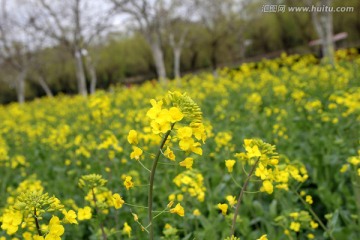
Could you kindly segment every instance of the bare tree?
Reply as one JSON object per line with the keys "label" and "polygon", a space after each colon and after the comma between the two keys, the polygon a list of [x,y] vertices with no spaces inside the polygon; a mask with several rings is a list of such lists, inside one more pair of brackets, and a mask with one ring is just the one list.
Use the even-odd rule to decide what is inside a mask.
{"label": "bare tree", "polygon": [[84,56],[86,59],[86,67],[90,71],[91,83],[90,93],[94,92],[96,87],[96,73],[94,64],[89,60],[88,55],[85,56],[82,53],[89,51],[90,44],[94,41],[94,39],[106,31],[111,26],[110,21],[113,15],[110,5],[106,4],[101,1],[71,0],[32,0],[30,5],[28,6],[30,10],[28,15],[29,21],[34,29],[48,36],[53,42],[53,44],[62,44],[74,56],[78,90],[79,94],[86,96],[88,93],[86,84]]}
{"label": "bare tree", "polygon": [[14,72],[14,77],[9,80],[10,86],[14,87],[17,95],[17,99],[20,104],[24,103],[25,99],[25,82],[27,73],[29,68],[30,54],[31,49],[28,43],[29,40],[24,28],[19,22],[15,14],[9,15],[10,10],[9,9],[11,6],[8,5],[6,0],[1,0],[1,6],[2,8],[0,22],[0,57],[2,60],[2,65],[6,65],[12,69],[11,71]]}
{"label": "bare tree", "polygon": [[334,58],[335,48],[333,38],[333,13],[329,10],[332,4],[332,0],[307,0],[306,3],[309,7],[314,8],[311,12],[312,21],[315,29],[321,41],[321,47],[322,51],[323,59],[333,65],[334,65]]}
{"label": "bare tree", "polygon": [[172,6],[168,9],[168,13],[166,15],[167,19],[165,19],[165,29],[166,29],[165,33],[167,36],[169,41],[169,45],[171,46],[173,53],[174,60],[173,64],[174,78],[178,81],[180,81],[180,61],[182,50],[184,46],[186,41],[185,41],[189,31],[189,26],[191,23],[192,19],[196,12],[195,4],[191,1],[181,0],[173,0]]}
{"label": "bare tree", "polygon": [[90,92],[91,94],[95,92],[96,88],[97,81],[97,77],[94,63],[92,57],[91,57],[89,52],[85,49],[83,49],[82,54],[85,58],[85,64],[87,69],[88,69],[91,81],[90,84]]}
{"label": "bare tree", "polygon": [[180,71],[180,64],[181,52],[185,42],[185,38],[187,34],[188,30],[187,29],[183,29],[185,30],[179,32],[178,36],[176,36],[176,33],[169,33],[169,42],[171,47],[172,47],[174,58],[174,78],[178,81],[180,81],[180,76],[181,78]]}
{"label": "bare tree", "polygon": [[8,38],[3,38],[4,36],[2,35],[1,39],[3,47],[1,53],[3,60],[2,65],[7,65],[13,70],[14,74],[14,78],[8,79],[10,86],[15,88],[18,102],[21,104],[25,102],[25,83],[26,77],[28,70],[28,62],[26,54],[24,47],[21,43],[17,42],[8,42]]}
{"label": "bare tree", "polygon": [[172,7],[175,1],[153,0],[111,0],[117,9],[120,13],[124,13],[128,15],[137,22],[137,26],[146,40],[149,45],[151,49],[158,77],[160,82],[164,83],[166,80],[166,70],[164,60],[164,53],[162,49],[162,33],[167,15]]}
{"label": "bare tree", "polygon": [[41,56],[41,54],[43,54],[39,48],[38,51],[33,55],[30,67],[30,79],[32,79],[41,86],[41,87],[44,91],[48,97],[52,98],[53,97],[53,93],[50,88],[47,82],[47,74],[46,70],[48,62],[44,62],[44,60]]}

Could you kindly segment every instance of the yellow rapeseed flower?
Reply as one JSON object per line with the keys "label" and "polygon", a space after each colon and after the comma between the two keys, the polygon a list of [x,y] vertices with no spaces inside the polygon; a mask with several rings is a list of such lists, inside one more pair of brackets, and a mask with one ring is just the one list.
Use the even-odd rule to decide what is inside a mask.
{"label": "yellow rapeseed flower", "polygon": [[78,211],[78,219],[79,221],[91,219],[92,216],[91,209],[89,206],[85,206],[84,208],[79,208]]}
{"label": "yellow rapeseed flower", "polygon": [[183,167],[186,167],[188,169],[192,169],[193,162],[193,158],[189,157],[185,158],[185,160],[180,162],[179,165]]}
{"label": "yellow rapeseed flower", "polygon": [[290,227],[289,228],[294,231],[297,232],[301,231],[300,230],[301,224],[298,222],[291,222]]}
{"label": "yellow rapeseed flower", "polygon": [[17,211],[6,212],[2,217],[2,223],[1,228],[6,231],[8,235],[11,235],[17,232],[18,228],[22,221],[22,216],[21,212]]}
{"label": "yellow rapeseed flower", "polygon": [[130,144],[134,144],[134,145],[138,144],[138,135],[136,131],[134,130],[130,130],[128,135],[127,138],[127,139]]}
{"label": "yellow rapeseed flower", "polygon": [[122,234],[124,235],[128,235],[129,238],[131,235],[132,228],[129,226],[127,222],[125,222],[122,230]]}
{"label": "yellow rapeseed flower", "polygon": [[156,102],[156,100],[155,99],[151,99],[150,102],[152,106],[153,107],[149,110],[148,111],[146,115],[151,119],[156,119],[156,118],[160,112],[162,107],[163,102],[162,101]]}
{"label": "yellow rapeseed flower", "polygon": [[263,235],[259,238],[256,240],[268,240],[267,235],[268,234],[265,234]]}
{"label": "yellow rapeseed flower", "polygon": [[170,202],[171,201],[174,201],[176,197],[176,195],[174,194],[170,194],[168,198]]}
{"label": "yellow rapeseed flower", "polygon": [[134,187],[134,183],[132,181],[132,177],[130,176],[126,176],[124,181],[124,185],[126,188],[128,190],[133,187]]}
{"label": "yellow rapeseed flower", "polygon": [[305,200],[307,203],[311,205],[312,203],[313,205],[313,200],[311,195],[306,195]]}
{"label": "yellow rapeseed flower", "polygon": [[349,163],[355,166],[359,165],[360,163],[360,157],[354,156],[352,158],[351,156],[348,160]]}
{"label": "yellow rapeseed flower", "polygon": [[132,159],[140,160],[141,155],[143,154],[143,150],[138,147],[134,146],[133,147],[133,152],[131,152],[130,157]]}
{"label": "yellow rapeseed flower", "polygon": [[307,233],[307,238],[310,239],[314,239],[315,237],[313,234],[309,233],[308,235]]}
{"label": "yellow rapeseed flower", "polygon": [[260,157],[261,155],[261,153],[257,145],[252,146],[254,147],[246,146],[245,145],[245,150],[246,148],[248,158],[256,157]]}
{"label": "yellow rapeseed flower", "polygon": [[[33,240],[44,240],[44,237],[43,236],[35,235],[33,236]],[[1,237],[0,240],[2,240]],[[4,240],[5,240],[5,239],[4,238]]]}
{"label": "yellow rapeseed flower", "polygon": [[191,138],[193,133],[193,129],[190,127],[182,127],[177,130],[177,137],[181,140],[187,138]]}
{"label": "yellow rapeseed flower", "polygon": [[258,167],[256,168],[255,175],[256,176],[260,177],[263,181],[264,180],[266,179],[268,175],[268,171],[264,166],[262,163],[259,163]]}
{"label": "yellow rapeseed flower", "polygon": [[223,215],[226,215],[228,208],[228,204],[223,204],[219,203],[217,206],[222,212]]}
{"label": "yellow rapeseed flower", "polygon": [[113,203],[115,208],[118,209],[122,207],[122,206],[125,202],[119,194],[115,193],[115,195],[114,193],[112,197]]}
{"label": "yellow rapeseed flower", "polygon": [[62,212],[64,216],[63,221],[66,223],[74,224],[78,224],[77,220],[76,219],[77,216],[74,210],[68,210],[70,211],[63,210]]}
{"label": "yellow rapeseed flower", "polygon": [[[63,226],[62,226],[58,217],[57,216],[53,216],[50,220],[48,228],[49,228],[49,231],[45,238],[45,240],[61,240],[61,236],[63,235],[65,230]],[[72,211],[71,209],[69,212]]]}
{"label": "yellow rapeseed flower", "polygon": [[314,222],[316,221],[311,221],[310,224],[311,228],[315,229],[318,228],[318,223]]}
{"label": "yellow rapeseed flower", "polygon": [[297,212],[293,212],[289,214],[289,216],[295,219],[297,219],[299,217],[299,213]]}
{"label": "yellow rapeseed flower", "polygon": [[172,150],[168,147],[167,148],[164,153],[164,156],[171,160],[171,161],[175,161],[176,156],[175,155]]}
{"label": "yellow rapeseed flower", "polygon": [[264,180],[266,181],[263,181],[262,190],[263,191],[267,192],[268,194],[272,194],[273,192],[273,187],[272,183],[268,180]]}
{"label": "yellow rapeseed flower", "polygon": [[237,203],[236,198],[235,196],[228,195],[227,197],[226,195],[226,200],[229,202],[230,206],[233,206]]}
{"label": "yellow rapeseed flower", "polygon": [[174,208],[170,209],[170,213],[175,213],[182,217],[184,217],[185,213],[184,208],[182,207],[180,203],[178,203]]}
{"label": "yellow rapeseed flower", "polygon": [[180,110],[180,109],[176,107],[172,107],[169,109],[170,121],[172,123],[174,123],[182,120],[184,116]]}
{"label": "yellow rapeseed flower", "polygon": [[236,161],[231,159],[229,160],[225,160],[225,164],[227,168],[229,173],[231,173],[233,170],[233,166],[235,165]]}
{"label": "yellow rapeseed flower", "polygon": [[201,214],[200,210],[199,209],[195,209],[193,212],[193,215],[196,216],[200,216]]}
{"label": "yellow rapeseed flower", "polygon": [[138,222],[139,219],[137,214],[133,213],[132,214],[135,222]]}
{"label": "yellow rapeseed flower", "polygon": [[349,164],[343,164],[341,168],[340,169],[341,174],[342,173],[346,172],[349,168],[350,167]]}
{"label": "yellow rapeseed flower", "polygon": [[184,194],[177,194],[176,198],[178,202],[179,200],[179,202],[183,201],[184,196],[182,195]]}

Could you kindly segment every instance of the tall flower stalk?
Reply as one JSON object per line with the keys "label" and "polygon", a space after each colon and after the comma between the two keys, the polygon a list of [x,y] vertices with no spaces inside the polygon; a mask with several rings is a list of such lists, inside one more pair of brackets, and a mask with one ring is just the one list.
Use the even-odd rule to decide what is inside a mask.
{"label": "tall flower stalk", "polygon": [[[94,209],[97,217],[99,217],[100,211],[99,207],[98,206],[99,204],[96,196],[95,189],[102,187],[107,183],[107,180],[103,179],[104,178],[100,175],[96,174],[88,174],[90,175],[85,175],[80,178],[78,184],[80,188],[87,190],[89,190],[92,197],[92,200],[94,204]],[[107,240],[107,235],[104,228],[103,222],[99,219],[99,225],[101,232],[102,238],[103,240]]]}
{"label": "tall flower stalk", "polygon": [[153,217],[152,212],[153,212],[152,208],[153,204],[153,191],[155,175],[157,164],[163,149],[168,138],[175,124],[176,123],[172,124],[171,129],[167,131],[163,138],[156,156],[153,162],[152,168],[151,169],[149,183],[148,202],[148,215],[150,231],[149,230],[150,238],[151,239],[153,239],[154,234],[153,221]]}
{"label": "tall flower stalk", "polygon": [[247,188],[249,182],[257,166],[260,159],[260,157],[259,157],[253,166],[248,174],[246,179],[245,180],[244,185],[243,185],[239,194],[235,210],[233,220],[232,219],[231,236],[235,235],[234,234],[235,230],[236,221],[241,204],[242,198]]}
{"label": "tall flower stalk", "polygon": [[[262,184],[259,191],[272,194],[275,188],[285,190],[287,191],[290,177],[299,182],[305,181],[308,177],[306,170],[303,166],[297,166],[286,163],[279,163],[279,156],[276,151],[276,147],[267,143],[266,143],[259,139],[245,139],[244,144],[245,152],[235,154],[235,156],[239,158],[243,165],[250,165],[251,169],[247,174],[245,170],[246,176],[244,183],[241,188],[237,201],[235,201],[235,197],[231,196],[226,197],[232,207],[236,204],[234,215],[232,221],[230,238],[235,238],[236,221],[240,208],[242,199],[252,177],[258,177]],[[233,168],[236,162],[235,160],[224,160],[229,173],[233,173]],[[219,203],[218,208],[220,208],[225,216],[227,211],[228,205]],[[242,185],[236,184],[240,186]]]}
{"label": "tall flower stalk", "polygon": [[[150,102],[152,106],[148,111],[146,115],[150,120],[150,125],[153,134],[163,137],[158,148],[150,170],[146,168],[150,173],[148,195],[148,215],[149,239],[154,240],[154,230],[153,203],[154,195],[153,190],[156,170],[160,157],[162,156],[174,162],[176,157],[172,149],[174,142],[178,141],[179,148],[188,155],[192,153],[202,155],[202,152],[200,140],[204,142],[206,138],[205,129],[202,123],[202,114],[198,105],[189,97],[185,94],[182,94],[178,92],[169,92],[166,97],[159,101],[152,99]],[[145,166],[140,162],[143,152],[143,150],[138,146],[140,141],[137,131],[131,129],[127,139],[129,143],[133,145],[133,151],[130,155],[131,159],[139,161],[141,166]],[[169,213],[174,213],[184,217],[185,211],[181,205],[177,204],[174,208],[170,209]],[[175,136],[171,142],[168,141],[171,135]],[[183,162],[178,165],[184,166]]]}

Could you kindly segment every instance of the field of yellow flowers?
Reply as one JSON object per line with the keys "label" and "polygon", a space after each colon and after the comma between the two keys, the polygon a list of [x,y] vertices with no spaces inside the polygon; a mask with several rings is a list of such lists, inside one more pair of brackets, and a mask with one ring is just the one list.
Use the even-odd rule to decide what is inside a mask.
{"label": "field of yellow flowers", "polygon": [[153,82],[129,88],[116,87],[106,92],[100,91],[87,98],[76,96],[61,96],[51,99],[39,99],[23,105],[13,104],[0,107],[0,239],[50,240],[67,239],[234,239],[360,239],[360,55],[354,50],[339,50],[337,54],[337,66],[322,65],[314,56],[284,55],[277,59],[245,64],[235,69],[221,69],[216,77],[209,73],[185,76],[179,82],[169,82],[165,87]]}

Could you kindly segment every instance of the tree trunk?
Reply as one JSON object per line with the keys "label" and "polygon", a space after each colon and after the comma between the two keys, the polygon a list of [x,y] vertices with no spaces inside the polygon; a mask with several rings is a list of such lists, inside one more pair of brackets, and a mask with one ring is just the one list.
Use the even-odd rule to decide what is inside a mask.
{"label": "tree trunk", "polygon": [[174,76],[179,85],[181,84],[180,63],[182,48],[184,44],[185,38],[187,34],[188,30],[186,29],[182,31],[178,41],[175,40],[175,38],[174,34],[170,33],[169,38],[169,43],[173,50],[174,60]]}
{"label": "tree trunk", "polygon": [[174,60],[174,74],[175,80],[176,78],[179,82],[179,80],[181,76],[180,75],[180,63],[181,51],[181,47],[175,47],[173,48]]}
{"label": "tree trunk", "polygon": [[86,59],[86,66],[89,72],[90,76],[90,94],[92,94],[96,91],[97,77],[95,68],[91,58],[89,54],[87,54]]}
{"label": "tree trunk", "polygon": [[50,88],[46,82],[43,76],[38,76],[38,82],[39,84],[42,88],[48,97],[51,98],[53,97],[53,94]]}
{"label": "tree trunk", "polygon": [[331,12],[325,12],[321,17],[322,24],[324,29],[324,39],[322,47],[323,49],[324,56],[329,63],[333,65],[334,65],[334,52],[335,50],[333,38],[333,17]]}
{"label": "tree trunk", "polygon": [[[332,38],[333,36],[333,17],[331,12],[330,11],[326,12],[321,12],[313,11],[312,14],[312,18],[315,29],[321,41],[321,46],[323,59],[333,65],[334,65],[334,43]],[[320,7],[325,5],[330,7],[331,3],[331,0],[322,0],[319,2],[321,6]]]}
{"label": "tree trunk", "polygon": [[25,101],[25,81],[27,70],[24,69],[20,71],[17,76],[15,89],[16,89],[18,103],[23,104]]}
{"label": "tree trunk", "polygon": [[160,42],[155,40],[152,44],[151,42],[151,48],[156,68],[159,81],[162,84],[166,82],[166,70],[163,56],[163,52],[160,45]]}
{"label": "tree trunk", "polygon": [[76,73],[78,89],[79,94],[84,95],[82,96],[87,96],[87,92],[85,75],[84,70],[83,62],[80,50],[76,49],[75,52],[75,58],[76,66],[75,64],[76,69]]}

